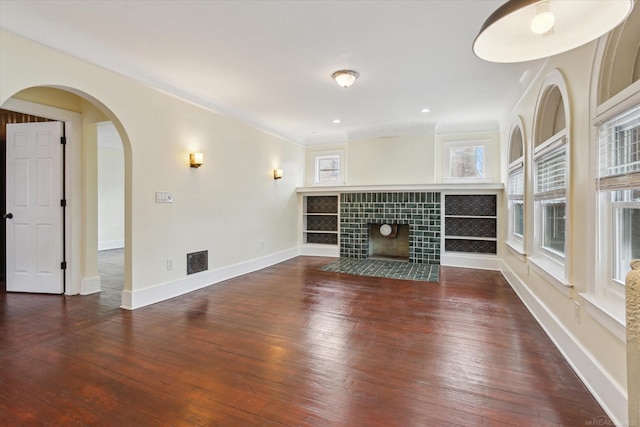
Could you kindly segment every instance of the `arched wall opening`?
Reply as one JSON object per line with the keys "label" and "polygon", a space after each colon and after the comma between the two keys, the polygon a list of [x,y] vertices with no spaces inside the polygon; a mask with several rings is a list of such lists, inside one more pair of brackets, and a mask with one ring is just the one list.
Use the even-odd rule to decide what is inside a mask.
{"label": "arched wall opening", "polygon": [[100,291],[100,279],[97,272],[97,136],[98,123],[108,121],[113,123],[122,142],[124,162],[124,289],[130,291],[132,287],[132,207],[132,163],[131,146],[126,130],[112,111],[98,100],[88,94],[69,87],[52,87],[38,86],[24,89],[16,93],[4,103],[0,107],[4,109],[48,118],[64,122],[68,138],[65,177],[67,193],[67,207],[65,215],[66,227],[65,235],[66,243],[66,257],[68,264],[66,275],[66,295],[88,294]]}

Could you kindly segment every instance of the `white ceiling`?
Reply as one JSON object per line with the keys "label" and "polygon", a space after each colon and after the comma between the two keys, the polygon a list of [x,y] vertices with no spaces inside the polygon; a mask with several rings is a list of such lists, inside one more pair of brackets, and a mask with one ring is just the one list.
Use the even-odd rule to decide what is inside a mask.
{"label": "white ceiling", "polygon": [[[228,116],[237,118],[269,132],[300,143],[342,142],[361,138],[407,134],[496,129],[498,121],[505,118],[541,65],[540,61],[515,64],[495,64],[482,61],[473,55],[471,45],[482,23],[504,1],[484,0],[362,1],[185,1],[156,1],[142,0],[116,1],[0,0],[0,27],[7,30],[133,78]],[[330,78],[332,72],[346,68],[356,70],[361,76],[351,88],[343,89]],[[420,113],[423,108],[431,109],[430,113]]]}

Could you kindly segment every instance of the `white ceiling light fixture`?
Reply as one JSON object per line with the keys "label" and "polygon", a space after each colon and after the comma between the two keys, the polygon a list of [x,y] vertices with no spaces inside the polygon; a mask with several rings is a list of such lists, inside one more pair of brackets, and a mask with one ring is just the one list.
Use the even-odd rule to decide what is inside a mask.
{"label": "white ceiling light fixture", "polygon": [[555,15],[551,12],[548,1],[544,1],[537,4],[536,9],[536,14],[531,21],[530,26],[532,32],[536,34],[543,34],[547,33],[552,30],[555,22]]}
{"label": "white ceiling light fixture", "polygon": [[635,0],[509,0],[500,7],[486,20],[473,44],[473,51],[480,58],[491,62],[506,63],[522,62],[552,56],[575,48],[594,40],[610,31],[622,22],[630,14]]}
{"label": "white ceiling light fixture", "polygon": [[333,73],[332,77],[341,87],[346,88],[350,87],[356,80],[359,76],[359,74],[352,70],[340,70]]}

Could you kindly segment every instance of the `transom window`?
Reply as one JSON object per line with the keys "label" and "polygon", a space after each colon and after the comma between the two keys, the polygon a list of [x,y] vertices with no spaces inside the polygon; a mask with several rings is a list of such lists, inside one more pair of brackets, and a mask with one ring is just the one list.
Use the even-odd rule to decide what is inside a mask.
{"label": "transom window", "polygon": [[340,155],[318,155],[315,159],[315,183],[337,183],[341,181],[341,174]]}

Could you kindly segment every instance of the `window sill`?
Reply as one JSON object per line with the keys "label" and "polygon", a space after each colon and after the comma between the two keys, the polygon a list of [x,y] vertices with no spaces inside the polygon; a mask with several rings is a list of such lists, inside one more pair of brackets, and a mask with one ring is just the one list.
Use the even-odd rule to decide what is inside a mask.
{"label": "window sill", "polygon": [[509,250],[517,259],[523,263],[525,263],[527,258],[526,254],[523,249],[522,244],[520,244],[515,242],[505,241],[506,245]]}
{"label": "window sill", "polygon": [[558,267],[552,264],[548,261],[540,258],[530,257],[528,258],[535,271],[546,279],[550,283],[555,286],[558,290],[566,296],[571,298],[572,294],[573,286],[564,278],[562,273],[558,271]]}
{"label": "window sill", "polygon": [[585,302],[585,310],[597,321],[611,333],[623,342],[626,342],[626,323],[624,310],[616,309],[612,304],[608,304],[592,294],[582,293],[579,294]]}

